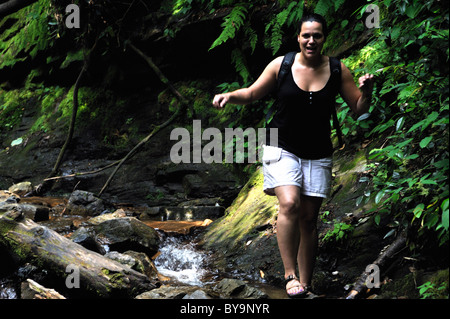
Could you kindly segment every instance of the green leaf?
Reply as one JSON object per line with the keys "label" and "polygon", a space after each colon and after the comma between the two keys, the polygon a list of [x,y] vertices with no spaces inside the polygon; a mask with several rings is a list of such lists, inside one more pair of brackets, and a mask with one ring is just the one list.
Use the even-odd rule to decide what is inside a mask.
{"label": "green leaf", "polygon": [[382,190],[378,192],[375,198],[375,203],[378,204],[381,200],[385,194],[387,192],[384,190]]}
{"label": "green leaf", "polygon": [[314,13],[319,14],[323,16],[325,16],[329,9],[330,4],[328,0],[319,0],[314,10]]}
{"label": "green leaf", "polygon": [[12,146],[20,145],[23,141],[22,137],[20,137],[16,139],[11,142],[11,146],[14,147]]}
{"label": "green leaf", "polygon": [[428,146],[428,145],[431,141],[433,137],[431,136],[429,136],[423,139],[422,140],[419,145],[420,145],[421,148],[424,148]]}
{"label": "green leaf", "polygon": [[405,118],[403,117],[401,117],[397,122],[396,127],[396,131],[397,131],[401,130],[405,122]]}
{"label": "green leaf", "polygon": [[447,232],[449,228],[449,200],[448,198],[444,200],[441,206],[442,212],[442,225],[445,229]]}
{"label": "green leaf", "polygon": [[379,225],[381,220],[381,216],[378,214],[374,216],[374,220],[377,226],[378,225]]}
{"label": "green leaf", "polygon": [[337,11],[342,5],[343,3],[344,5],[345,0],[334,0],[334,11],[337,12]]}
{"label": "green leaf", "polygon": [[417,123],[410,128],[408,132],[409,133],[415,130],[420,127],[421,127],[421,131],[423,131],[432,123],[438,118],[439,114],[440,113],[434,112],[433,112],[427,116],[427,118]]}
{"label": "green leaf", "polygon": [[225,17],[223,22],[221,26],[223,27],[223,31],[210,47],[209,50],[211,50],[217,46],[218,46],[230,39],[234,38],[236,33],[244,23],[246,16],[247,12],[247,8],[241,5],[237,5],[239,6],[234,7],[230,14]]}
{"label": "green leaf", "polygon": [[406,8],[405,12],[406,14],[409,18],[414,19],[419,13],[421,11],[422,5],[410,5]]}
{"label": "green leaf", "polygon": [[415,217],[416,218],[420,218],[424,210],[425,205],[422,203],[418,205],[414,208],[413,213]]}

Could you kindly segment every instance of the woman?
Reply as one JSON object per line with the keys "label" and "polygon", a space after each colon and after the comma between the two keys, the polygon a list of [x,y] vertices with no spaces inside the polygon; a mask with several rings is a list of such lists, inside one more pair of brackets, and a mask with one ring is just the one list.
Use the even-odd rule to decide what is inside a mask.
{"label": "woman", "polygon": [[[321,53],[327,34],[327,25],[322,16],[314,14],[302,17],[298,37],[300,52],[296,54],[291,70],[287,75],[277,93],[279,107],[269,126],[278,128],[278,147],[265,146],[263,158],[264,182],[264,191],[268,194],[278,196],[280,210],[277,220],[277,240],[284,267],[287,293],[289,297],[300,297],[306,294],[311,283],[318,241],[317,232],[317,218],[322,201],[329,194],[331,182],[332,154],[333,150],[331,141],[330,110],[335,104],[336,92],[340,94],[352,111],[358,115],[368,112],[373,86],[373,75],[367,74],[359,78],[359,89],[355,84],[352,75],[347,67],[341,63],[341,79],[337,82],[331,80],[330,58]],[[227,103],[236,104],[248,104],[263,97],[276,88],[278,75],[283,57],[279,57],[270,62],[258,79],[250,87],[223,94],[219,94],[214,97],[213,104],[216,108],[223,108]],[[296,265],[300,276],[296,277]]]}

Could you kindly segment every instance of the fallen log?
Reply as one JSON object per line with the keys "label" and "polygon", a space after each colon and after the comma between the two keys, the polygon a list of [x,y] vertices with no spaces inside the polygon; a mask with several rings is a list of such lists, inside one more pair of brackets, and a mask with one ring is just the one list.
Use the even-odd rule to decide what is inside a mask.
{"label": "fallen log", "polygon": [[406,235],[403,233],[398,236],[394,242],[381,251],[377,259],[370,265],[372,267],[367,267],[365,271],[361,274],[350,292],[346,297],[346,299],[355,299],[363,293],[368,290],[367,284],[369,275],[371,275],[371,271],[375,265],[380,269],[385,268],[385,266],[394,258],[397,253],[405,247],[406,241]]}
{"label": "fallen log", "polygon": [[48,274],[54,277],[55,289],[66,289],[65,295],[69,294],[74,297],[107,298],[132,298],[143,292],[156,288],[156,283],[152,283],[148,277],[126,266],[83,247],[60,235],[56,232],[44,226],[38,224],[27,218],[18,210],[0,211],[0,244],[17,260],[21,263],[29,262],[39,268],[47,270]]}

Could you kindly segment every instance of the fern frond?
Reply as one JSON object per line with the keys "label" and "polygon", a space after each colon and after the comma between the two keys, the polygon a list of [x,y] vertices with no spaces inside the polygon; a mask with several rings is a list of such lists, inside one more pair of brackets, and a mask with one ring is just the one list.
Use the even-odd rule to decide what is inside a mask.
{"label": "fern frond", "polygon": [[221,26],[223,27],[223,31],[219,36],[214,42],[209,49],[210,50],[220,45],[230,39],[232,39],[235,37],[236,33],[244,23],[246,16],[247,12],[247,8],[241,5],[237,5],[239,6],[234,7],[230,13],[230,14],[225,17],[223,22]]}
{"label": "fern frond", "polygon": [[301,19],[303,15],[304,0],[297,2],[292,2],[292,7],[291,12],[288,17],[287,22],[288,25],[291,26],[294,24],[298,24]]}
{"label": "fern frond", "polygon": [[256,31],[252,28],[251,27],[249,23],[247,22],[244,28],[245,32],[245,36],[251,48],[251,52],[253,55],[254,50],[255,50],[258,39],[258,37]]}
{"label": "fern frond", "polygon": [[247,67],[246,59],[245,58],[240,49],[237,48],[232,51],[231,56],[232,63],[234,64],[235,68],[238,73],[242,78],[244,83],[248,83],[250,82],[250,78],[251,76]]}
{"label": "fern frond", "polygon": [[332,4],[333,4],[332,1],[328,0],[319,0],[315,7],[314,12],[323,16],[325,16]]}
{"label": "fern frond", "polygon": [[291,2],[289,6],[282,11],[278,13],[274,19],[269,23],[268,27],[266,27],[266,33],[271,26],[272,28],[272,33],[270,42],[270,46],[274,55],[280,48],[282,44],[283,31],[282,29],[288,20],[292,13],[293,9],[297,6],[297,2]]}
{"label": "fern frond", "polygon": [[334,3],[334,9],[336,13],[340,7],[345,3],[345,0],[335,0]]}

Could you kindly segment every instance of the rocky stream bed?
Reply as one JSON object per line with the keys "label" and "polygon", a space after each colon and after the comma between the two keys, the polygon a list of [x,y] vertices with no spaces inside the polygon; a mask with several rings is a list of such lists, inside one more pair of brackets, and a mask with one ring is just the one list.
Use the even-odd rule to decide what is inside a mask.
{"label": "rocky stream bed", "polygon": [[[199,236],[210,223],[224,214],[224,208],[220,206],[165,207],[125,206],[108,204],[91,193],[83,191],[74,191],[69,198],[53,197],[24,197],[19,195],[18,188],[11,188],[10,191],[0,191],[0,208],[3,240],[0,285],[0,299],[53,299],[89,297],[105,297],[116,296],[140,299],[194,299],[241,298],[260,299],[285,297],[281,288],[255,281],[251,282],[238,276],[219,272],[209,251],[202,248],[199,244]],[[127,285],[122,287],[112,284],[109,290],[93,292],[91,287],[80,282],[84,277],[78,278],[73,270],[85,267],[89,268],[84,249],[94,252],[98,258],[106,258],[123,266],[125,282],[130,271],[145,275],[145,279],[137,285],[140,289]],[[70,251],[57,252],[50,248],[44,253],[36,252],[34,245],[45,247],[44,243],[37,243],[39,237],[43,240],[55,240],[46,235],[47,231],[60,240],[66,239],[84,248],[75,254],[81,255],[82,263],[67,265],[66,269],[54,270],[55,264],[62,266],[56,259],[63,259]],[[21,248],[25,243],[8,236],[6,229],[12,220],[18,223],[32,223],[31,230],[35,239],[31,242],[28,256],[21,255],[26,249]],[[121,276],[109,276],[108,280],[112,282],[122,280]],[[110,275],[106,269],[102,267],[103,277]],[[120,274],[122,269],[115,273]],[[10,248],[5,251],[5,246]]]}
{"label": "rocky stream bed", "polygon": [[[20,183],[0,192],[0,299],[116,298],[137,299],[286,299],[282,277],[282,266],[276,239],[276,220],[278,205],[275,197],[264,195],[261,188],[262,178],[261,170],[257,170],[226,207],[212,197],[176,203],[172,206],[162,201],[157,206],[101,199],[89,191],[76,190],[64,196],[29,197],[25,196],[32,186],[28,183]],[[343,299],[347,298],[382,299],[398,298],[405,299],[419,299],[417,287],[428,280],[448,279],[448,269],[437,268],[438,261],[415,258],[405,247],[405,239],[396,224],[383,217],[377,225],[365,205],[355,205],[355,199],[363,194],[367,186],[360,179],[366,172],[366,160],[363,149],[349,157],[342,156],[335,161],[332,197],[323,204],[318,221],[319,249],[313,281],[313,292],[308,299]],[[340,222],[350,225],[351,229],[342,241],[324,241],[324,236]],[[364,281],[367,276],[366,266],[377,264],[381,270],[379,287],[367,289]],[[198,183],[196,188],[208,189],[207,184]]]}

